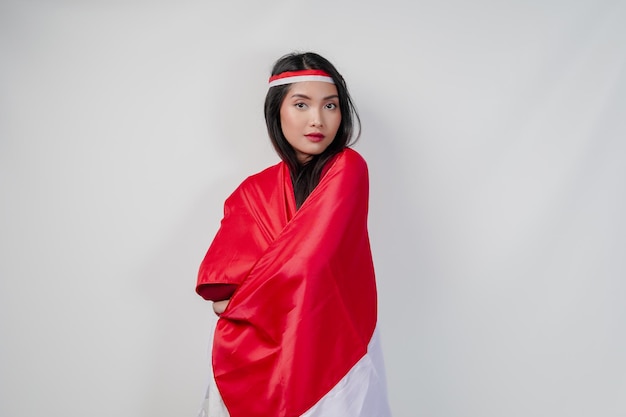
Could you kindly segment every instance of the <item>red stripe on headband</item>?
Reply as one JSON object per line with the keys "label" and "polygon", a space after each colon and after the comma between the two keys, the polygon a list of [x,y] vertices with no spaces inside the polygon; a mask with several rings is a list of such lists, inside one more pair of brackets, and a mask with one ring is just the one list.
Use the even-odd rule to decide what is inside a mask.
{"label": "red stripe on headband", "polygon": [[322,70],[312,69],[305,69],[307,70],[290,71],[284,72],[270,77],[269,82],[281,79],[298,76],[304,76],[308,75],[321,76],[331,77],[329,74]]}

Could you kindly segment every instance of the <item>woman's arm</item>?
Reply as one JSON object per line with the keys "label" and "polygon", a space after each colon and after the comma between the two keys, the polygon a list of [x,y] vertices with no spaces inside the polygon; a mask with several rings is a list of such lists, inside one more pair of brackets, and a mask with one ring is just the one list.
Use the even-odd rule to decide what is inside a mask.
{"label": "woman's arm", "polygon": [[225,300],[217,301],[213,302],[213,309],[216,315],[219,316],[224,312],[230,300],[231,299],[227,299]]}

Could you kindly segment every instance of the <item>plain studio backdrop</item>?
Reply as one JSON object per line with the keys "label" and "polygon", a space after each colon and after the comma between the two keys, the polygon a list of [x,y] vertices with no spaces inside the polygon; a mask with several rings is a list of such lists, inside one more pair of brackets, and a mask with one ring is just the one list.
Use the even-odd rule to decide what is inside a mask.
{"label": "plain studio backdrop", "polygon": [[348,1],[65,1],[3,0],[0,4],[0,409],[1,417],[63,416],[194,417],[203,397],[209,363],[207,344],[212,307],[194,293],[197,268],[220,223],[223,201],[243,178],[277,162],[265,130],[262,108],[272,62],[286,52],[314,50],[329,58],[345,76],[363,120],[363,134],[356,148],[369,161],[371,181],[370,228],[380,296],[380,323],[392,407],[396,417],[626,416],[626,46],[626,2],[606,0]]}

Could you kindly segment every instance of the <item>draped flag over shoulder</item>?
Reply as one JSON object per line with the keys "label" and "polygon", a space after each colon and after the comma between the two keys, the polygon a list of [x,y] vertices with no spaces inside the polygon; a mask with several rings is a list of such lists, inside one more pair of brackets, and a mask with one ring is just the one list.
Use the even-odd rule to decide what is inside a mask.
{"label": "draped flag over shoulder", "polygon": [[[218,320],[213,343],[213,369],[216,384],[231,417],[288,417],[328,415],[383,417],[389,415],[382,362],[379,351],[373,359],[367,356],[373,345],[377,314],[376,285],[367,229],[368,195],[368,176],[366,163],[356,151],[347,148],[329,162],[319,183],[297,212],[288,167],[282,162],[246,179],[226,201],[222,224],[200,267],[197,292],[206,299],[214,299],[213,290],[223,284],[238,285],[226,310]],[[357,383],[358,388],[346,387],[347,383]]]}

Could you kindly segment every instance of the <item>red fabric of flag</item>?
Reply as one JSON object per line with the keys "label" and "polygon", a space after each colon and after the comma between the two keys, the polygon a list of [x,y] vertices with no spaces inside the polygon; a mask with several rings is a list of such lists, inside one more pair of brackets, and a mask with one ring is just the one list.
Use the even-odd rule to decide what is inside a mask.
{"label": "red fabric of flag", "polygon": [[321,399],[365,354],[376,323],[376,288],[367,228],[368,196],[368,176],[366,163],[356,151],[347,148],[329,162],[321,181],[297,212],[288,167],[282,162],[246,179],[227,200],[222,224],[201,265],[196,292],[208,300],[212,298],[212,284],[237,284],[226,311],[218,319],[213,348],[213,367],[216,383],[231,417],[298,417]]}

